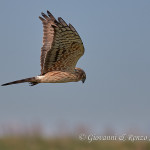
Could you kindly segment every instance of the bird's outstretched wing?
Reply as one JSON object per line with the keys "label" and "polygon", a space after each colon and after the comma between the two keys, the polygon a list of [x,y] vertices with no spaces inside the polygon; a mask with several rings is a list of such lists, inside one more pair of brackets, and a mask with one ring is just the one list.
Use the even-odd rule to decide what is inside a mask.
{"label": "bird's outstretched wing", "polygon": [[58,21],[57,21],[52,14],[48,11],[47,12],[48,16],[43,13],[41,13],[43,17],[39,17],[43,24],[43,33],[44,31],[43,40],[43,46],[41,49],[41,75],[42,75],[50,71],[58,70],[65,71],[73,71],[75,68],[76,64],[79,59],[84,53],[84,47],[81,39],[79,35],[75,29],[71,24],[67,25],[65,21],[61,18],[59,16]]}

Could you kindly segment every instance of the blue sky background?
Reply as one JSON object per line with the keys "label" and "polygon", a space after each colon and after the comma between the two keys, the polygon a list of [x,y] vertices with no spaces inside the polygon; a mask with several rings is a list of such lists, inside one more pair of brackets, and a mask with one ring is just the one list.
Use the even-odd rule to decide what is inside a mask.
{"label": "blue sky background", "polygon": [[76,29],[80,35],[84,43],[85,49],[85,55],[79,61],[77,65],[85,70],[87,77],[85,84],[80,83],[54,84],[40,84],[31,88],[27,83],[12,86],[0,87],[0,126],[11,124],[27,125],[39,123],[48,131],[53,132],[58,124],[65,123],[68,129],[72,129],[81,124],[91,128],[93,130],[99,132],[108,127],[112,128],[118,132],[123,132],[132,129],[137,129],[143,132],[150,133],[150,121],[149,117],[150,111],[150,24],[150,0],[92,0],[84,0],[80,1],[66,0],[26,0],[28,1],[18,0],[9,1],[0,0],[0,59],[0,84],[18,79],[35,76],[40,74],[40,49],[42,45],[42,24],[38,17],[41,12],[51,11],[55,17],[62,17],[67,23],[71,23]]}

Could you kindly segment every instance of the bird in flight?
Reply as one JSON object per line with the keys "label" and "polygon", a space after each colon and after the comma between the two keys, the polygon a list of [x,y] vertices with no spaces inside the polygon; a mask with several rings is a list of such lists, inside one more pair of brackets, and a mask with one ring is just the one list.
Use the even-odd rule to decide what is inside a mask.
{"label": "bird in flight", "polygon": [[29,82],[31,86],[33,86],[39,83],[57,83],[76,82],[81,81],[84,83],[86,79],[86,75],[84,71],[81,69],[76,67],[76,65],[79,59],[84,53],[84,48],[83,43],[79,35],[75,29],[71,24],[67,25],[65,21],[60,17],[59,16],[57,21],[52,14],[48,11],[47,10],[47,15],[43,13],[41,13],[42,17],[39,16],[39,18],[42,22],[43,26],[43,45],[41,49],[41,55],[40,59],[41,69],[41,74],[37,76],[23,79],[3,84],[1,85],[3,86],[20,83]]}

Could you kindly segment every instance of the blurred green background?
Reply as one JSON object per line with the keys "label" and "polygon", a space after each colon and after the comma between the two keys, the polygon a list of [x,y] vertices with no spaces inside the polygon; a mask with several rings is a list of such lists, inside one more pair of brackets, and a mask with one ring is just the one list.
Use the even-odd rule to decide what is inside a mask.
{"label": "blurred green background", "polygon": [[0,149],[3,150],[149,150],[150,148],[150,142],[133,142],[129,141],[123,142],[118,141],[112,142],[100,141],[89,143],[86,141],[80,141],[77,139],[71,137],[57,138],[44,138],[40,136],[35,136],[31,137],[27,136],[14,136],[12,137],[6,137],[0,138]]}

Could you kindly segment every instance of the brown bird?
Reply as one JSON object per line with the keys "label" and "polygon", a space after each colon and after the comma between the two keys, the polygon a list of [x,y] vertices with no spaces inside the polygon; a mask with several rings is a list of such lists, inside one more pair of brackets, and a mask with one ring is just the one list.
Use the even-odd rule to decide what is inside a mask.
{"label": "brown bird", "polygon": [[42,21],[43,27],[43,45],[41,49],[41,59],[40,57],[41,65],[41,74],[38,76],[33,77],[2,84],[2,86],[27,82],[29,82],[31,86],[35,85],[39,83],[59,83],[72,82],[76,82],[81,80],[84,83],[86,79],[86,75],[84,71],[80,68],[76,68],[76,65],[79,59],[84,53],[84,48],[83,43],[79,35],[75,29],[71,24],[67,25],[65,21],[60,17],[59,17],[57,21],[52,14],[48,11],[47,10],[47,15],[43,13],[40,14],[43,16],[38,18]]}

